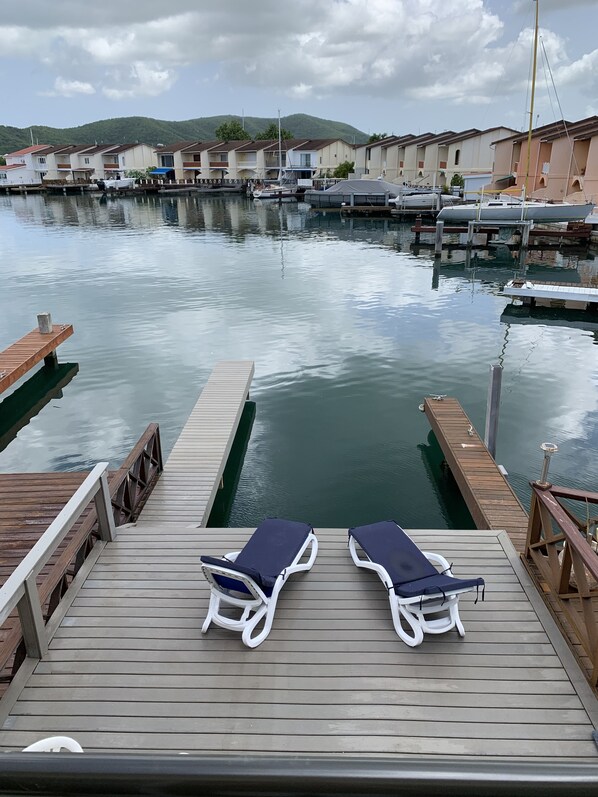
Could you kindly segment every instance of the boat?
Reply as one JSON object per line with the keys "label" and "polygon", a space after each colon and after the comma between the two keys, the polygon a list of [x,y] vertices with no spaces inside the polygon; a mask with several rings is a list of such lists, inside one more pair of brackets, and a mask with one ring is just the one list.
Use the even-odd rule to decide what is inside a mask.
{"label": "boat", "polygon": [[574,221],[584,221],[594,208],[593,203],[583,203],[577,204],[527,200],[527,187],[530,171],[530,161],[533,124],[537,58],[539,26],[539,0],[535,0],[535,23],[528,132],[527,139],[527,161],[525,178],[521,199],[510,196],[504,196],[475,203],[467,203],[452,207],[446,207],[440,210],[437,219],[447,222],[481,221],[498,222],[509,222],[526,221],[552,223]]}
{"label": "boat", "polygon": [[442,207],[436,219],[448,222],[461,222],[478,221],[501,222],[532,221],[536,222],[553,223],[584,220],[591,212],[594,207],[592,203],[577,204],[567,203],[554,203],[538,201],[526,201],[516,197],[508,196],[475,203],[466,203],[449,207]]}
{"label": "boat", "polygon": [[452,206],[461,202],[459,197],[449,194],[443,194],[440,189],[421,191],[405,188],[395,198],[389,198],[389,204],[394,204],[396,211],[416,209],[425,210],[436,210],[443,207]]}
{"label": "boat", "polygon": [[110,191],[128,189],[134,188],[136,183],[136,178],[108,178],[110,179],[96,180],[98,189],[102,191]]}
{"label": "boat", "polygon": [[279,169],[278,182],[271,184],[258,184],[252,191],[252,197],[257,200],[265,200],[272,199],[277,200],[295,198],[300,188],[297,183],[284,179],[283,175],[282,158],[282,143],[281,128],[280,109],[278,115],[278,161]]}

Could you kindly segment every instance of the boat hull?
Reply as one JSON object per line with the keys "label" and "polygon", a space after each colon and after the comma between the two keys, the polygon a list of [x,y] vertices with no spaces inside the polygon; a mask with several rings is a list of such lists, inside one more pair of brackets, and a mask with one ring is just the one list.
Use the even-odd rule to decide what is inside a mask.
{"label": "boat hull", "polygon": [[551,223],[584,220],[591,212],[593,207],[592,203],[584,204],[560,204],[527,203],[523,204],[501,205],[467,205],[444,207],[436,217],[440,220],[449,222],[482,221],[498,222],[503,221],[513,222],[520,221],[530,221]]}

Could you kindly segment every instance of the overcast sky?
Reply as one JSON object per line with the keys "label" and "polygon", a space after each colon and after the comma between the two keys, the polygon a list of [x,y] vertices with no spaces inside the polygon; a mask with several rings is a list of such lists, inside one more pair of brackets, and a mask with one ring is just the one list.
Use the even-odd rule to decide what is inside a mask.
{"label": "overcast sky", "polygon": [[[110,117],[140,115],[171,120],[226,114],[270,116],[305,113],[350,123],[364,131],[394,133],[454,130],[503,124],[519,129],[526,126],[526,85],[529,76],[534,0],[237,0],[1,0],[2,42],[0,49],[0,75],[3,97],[0,123],[22,127],[38,123],[62,128]],[[535,123],[544,124],[561,117],[555,95],[546,91],[551,79],[542,53],[545,49],[565,117],[573,121],[598,112],[598,0],[540,0],[541,38]]]}

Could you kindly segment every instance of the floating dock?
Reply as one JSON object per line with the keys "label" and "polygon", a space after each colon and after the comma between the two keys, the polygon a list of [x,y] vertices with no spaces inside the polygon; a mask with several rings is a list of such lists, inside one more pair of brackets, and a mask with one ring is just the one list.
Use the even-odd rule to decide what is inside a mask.
{"label": "floating dock", "polygon": [[250,361],[225,361],[217,364],[207,382],[165,465],[164,470],[158,484],[142,513],[142,521],[174,521],[192,523],[202,526],[207,525],[211,509],[222,479],[226,464],[249,392],[254,372],[254,363]]}
{"label": "floating dock", "polygon": [[502,290],[503,295],[522,300],[524,304],[533,307],[538,299],[557,301],[563,305],[567,302],[585,305],[586,309],[593,311],[598,311],[598,288],[569,283],[538,282],[522,279],[509,281]]}
{"label": "floating dock", "polygon": [[512,488],[491,455],[458,401],[453,398],[444,397],[440,399],[426,398],[424,402],[424,411],[475,523],[478,529],[505,530],[519,554],[524,552],[527,538],[528,516]]}
{"label": "floating dock", "polygon": [[[48,314],[43,314],[44,318],[39,328],[29,333],[0,353],[0,394],[7,389],[43,360],[47,362],[54,362],[56,348],[73,334],[73,326],[69,324],[52,324]],[[46,316],[49,323],[45,324]]]}

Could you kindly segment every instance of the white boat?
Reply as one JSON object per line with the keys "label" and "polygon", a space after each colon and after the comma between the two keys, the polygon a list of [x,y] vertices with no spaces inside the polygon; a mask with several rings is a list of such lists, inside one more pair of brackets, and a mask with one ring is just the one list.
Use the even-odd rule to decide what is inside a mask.
{"label": "white boat", "polygon": [[406,209],[419,209],[426,210],[430,209],[434,210],[448,206],[451,206],[460,201],[459,197],[447,194],[442,194],[440,189],[432,191],[425,192],[402,192],[395,197],[388,200],[389,204],[393,204],[397,210]]}
{"label": "white boat", "polygon": [[129,189],[134,187],[136,182],[135,178],[115,178],[113,179],[97,180],[98,188],[103,191]]}
{"label": "white boat", "polygon": [[252,194],[253,198],[261,200],[268,199],[296,198],[299,186],[295,183],[284,184],[283,182],[275,184],[268,185],[258,188],[254,188]]}
{"label": "white boat", "polygon": [[482,202],[457,205],[442,208],[436,218],[446,222],[490,221],[529,221],[551,223],[574,221],[579,220],[583,221],[591,212],[593,207],[592,203],[577,204],[565,203],[553,203],[538,201],[524,201],[515,197],[500,197]]}

